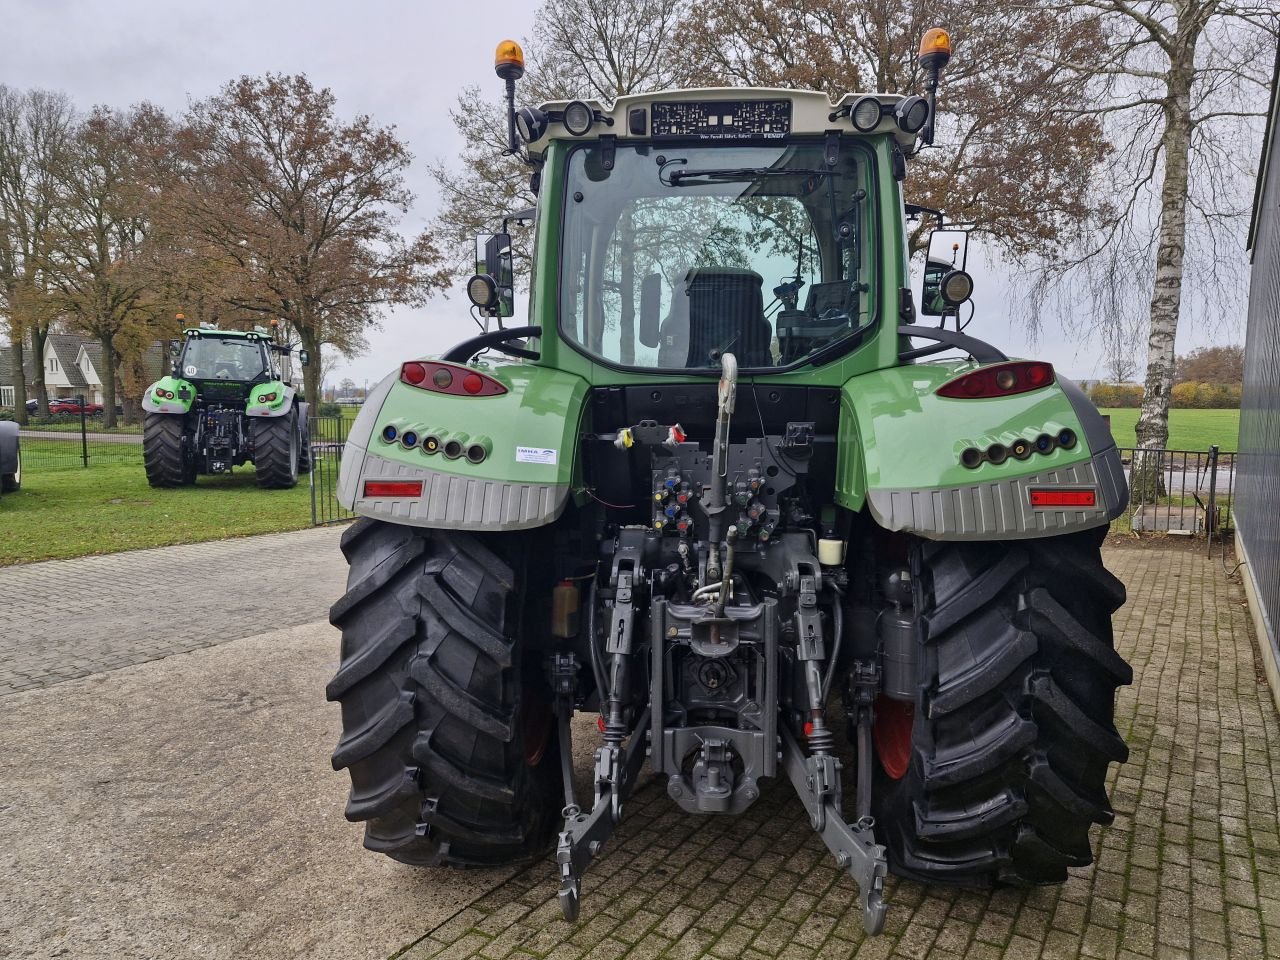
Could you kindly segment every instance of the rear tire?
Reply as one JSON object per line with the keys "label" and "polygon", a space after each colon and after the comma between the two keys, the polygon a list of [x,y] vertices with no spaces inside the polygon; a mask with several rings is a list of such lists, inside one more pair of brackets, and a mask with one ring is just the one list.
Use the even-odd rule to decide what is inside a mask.
{"label": "rear tire", "polygon": [[[1111,615],[1125,600],[1125,587],[1103,567],[1099,550],[1106,528],[1067,536],[1009,543],[918,543],[917,600],[923,619],[922,687],[897,752],[881,734],[872,807],[893,874],[913,879],[980,887],[1053,883],[1066,880],[1068,868],[1091,864],[1090,826],[1114,819],[1105,784],[1109,762],[1124,762],[1129,751],[1113,725],[1115,687],[1132,682],[1132,669],[1113,649]],[[886,703],[886,723],[902,722],[903,712]],[[896,767],[909,755],[905,773],[897,780],[888,772]]]}
{"label": "rear tire", "polygon": [[301,446],[296,408],[281,417],[260,419],[252,421],[254,440],[254,461],[258,486],[269,489],[284,489],[294,487],[298,483]]}
{"label": "rear tire", "polygon": [[335,769],[348,769],[352,785],[346,817],[366,823],[364,846],[412,865],[498,865],[525,861],[547,850],[554,836],[561,807],[558,741],[549,711],[550,695],[535,663],[522,662],[523,565],[508,538],[418,529],[361,518],[342,536],[342,549],[350,564],[348,592],[331,610],[331,622],[342,629],[341,665],[325,693],[341,703],[343,733],[332,760]]}
{"label": "rear tire", "polygon": [[22,463],[20,441],[15,437],[15,445],[16,467],[14,472],[8,474],[0,475],[0,492],[7,493],[13,493],[19,491],[21,487]]}
{"label": "rear tire", "polygon": [[184,439],[186,418],[180,415],[151,413],[144,413],[143,449],[144,464],[149,484],[157,488],[176,487],[193,483],[195,478],[195,465]]}

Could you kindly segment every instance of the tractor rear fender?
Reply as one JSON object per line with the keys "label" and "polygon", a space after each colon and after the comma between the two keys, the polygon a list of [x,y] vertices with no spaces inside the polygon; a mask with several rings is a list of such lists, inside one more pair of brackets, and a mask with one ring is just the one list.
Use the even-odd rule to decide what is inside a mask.
{"label": "tractor rear fender", "polygon": [[475,368],[500,383],[506,392],[475,396],[436,392],[400,382],[398,370],[372,389],[346,440],[338,486],[338,500],[354,513],[414,526],[479,531],[524,530],[553,522],[565,508],[574,474],[578,431],[588,389],[586,381],[576,375],[528,363],[515,362]]}
{"label": "tractor rear fender", "polygon": [[184,415],[189,412],[196,397],[196,390],[189,381],[171,376],[165,376],[147,388],[143,395],[142,402],[142,409],[149,413]]}
{"label": "tractor rear fender", "polygon": [[245,414],[252,418],[274,418],[286,415],[293,409],[296,391],[294,387],[280,381],[272,381],[255,385],[251,388],[246,404]]}
{"label": "tractor rear fender", "polygon": [[[984,399],[951,399],[935,394],[941,385],[980,366],[972,362],[949,361],[888,368],[855,377],[842,387],[836,500],[851,510],[867,508],[881,527],[940,540],[987,540],[1051,536],[1108,523],[1124,511],[1129,495],[1117,448],[1104,419],[1076,384],[1059,376],[1053,384],[1023,393]],[[964,463],[965,451],[976,451],[982,456],[974,467]],[[1030,449],[1020,458],[1012,452],[1024,444]],[[1039,446],[1045,436],[1051,439],[1047,451]]]}

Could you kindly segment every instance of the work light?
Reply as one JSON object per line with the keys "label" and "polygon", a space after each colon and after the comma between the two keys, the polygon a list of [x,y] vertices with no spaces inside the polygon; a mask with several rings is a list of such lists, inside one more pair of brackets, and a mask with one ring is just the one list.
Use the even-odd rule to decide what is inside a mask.
{"label": "work light", "polygon": [[914,134],[923,128],[929,117],[929,107],[928,102],[925,98],[918,96],[910,96],[899,102],[895,109],[896,120],[900,129],[909,134]]}
{"label": "work light", "polygon": [[858,100],[854,105],[850,113],[850,117],[853,125],[859,132],[868,133],[875,129],[880,121],[882,110],[881,102],[876,97],[865,97]]}
{"label": "work light", "polygon": [[522,140],[527,144],[532,144],[541,138],[546,132],[548,125],[548,118],[543,111],[535,107],[526,106],[519,109],[516,114],[516,128]]}
{"label": "work light", "polygon": [[590,130],[594,119],[592,110],[587,104],[578,100],[569,103],[564,109],[562,122],[569,133],[575,136],[582,136]]}

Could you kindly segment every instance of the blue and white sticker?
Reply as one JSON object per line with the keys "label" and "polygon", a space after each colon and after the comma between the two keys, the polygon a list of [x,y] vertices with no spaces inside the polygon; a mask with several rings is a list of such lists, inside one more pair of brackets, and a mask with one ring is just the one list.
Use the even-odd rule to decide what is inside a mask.
{"label": "blue and white sticker", "polygon": [[558,451],[553,448],[544,448],[517,446],[515,460],[520,463],[526,463],[548,465],[556,465],[558,461]]}

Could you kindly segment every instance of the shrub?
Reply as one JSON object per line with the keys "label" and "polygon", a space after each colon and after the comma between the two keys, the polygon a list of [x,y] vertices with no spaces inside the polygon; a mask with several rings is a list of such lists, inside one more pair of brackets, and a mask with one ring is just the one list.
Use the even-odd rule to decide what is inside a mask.
{"label": "shrub", "polygon": [[341,406],[334,402],[322,402],[317,405],[317,410],[316,415],[322,417],[340,417],[342,412]]}
{"label": "shrub", "polygon": [[1238,409],[1241,401],[1241,386],[1237,384],[1194,382],[1185,382],[1174,386],[1172,392],[1172,405],[1176,408],[1207,409]]}
{"label": "shrub", "polygon": [[1143,395],[1143,388],[1137,385],[1115,384],[1097,384],[1089,392],[1089,397],[1096,406],[1104,408],[1136,408],[1140,406]]}
{"label": "shrub", "polygon": [[0,421],[11,421],[16,419],[15,412],[12,408],[0,408]]}

